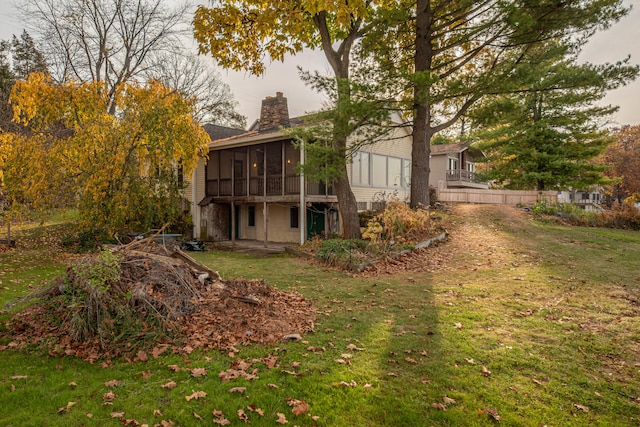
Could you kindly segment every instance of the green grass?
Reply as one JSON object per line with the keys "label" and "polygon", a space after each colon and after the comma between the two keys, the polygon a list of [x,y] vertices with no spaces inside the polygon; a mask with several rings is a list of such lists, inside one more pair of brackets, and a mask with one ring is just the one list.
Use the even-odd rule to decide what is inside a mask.
{"label": "green grass", "polygon": [[[168,354],[141,364],[115,360],[111,366],[92,365],[72,357],[52,358],[38,349],[0,351],[0,426],[83,426],[122,425],[110,412],[124,412],[124,418],[152,425],[168,419],[182,426],[212,425],[214,409],[221,410],[233,425],[244,425],[235,412],[243,408],[254,425],[276,425],[276,413],[285,413],[290,425],[347,426],[638,426],[640,419],[640,232],[561,226],[551,224],[507,221],[497,209],[472,219],[458,217],[457,222],[476,222],[479,229],[488,229],[498,242],[490,251],[501,254],[500,262],[488,263],[484,253],[473,250],[454,253],[452,263],[460,268],[358,278],[318,264],[284,255],[265,258],[218,251],[193,254],[225,277],[263,278],[278,288],[299,291],[319,309],[315,332],[304,337],[304,342],[244,347],[235,355],[219,352],[195,352],[187,357]],[[0,302],[6,302],[64,269],[61,255],[42,246],[0,254]],[[258,380],[238,379],[224,384],[217,376],[239,358],[250,361],[271,355],[279,356],[279,366],[271,369],[256,361]],[[316,422],[308,415],[294,416],[285,399],[305,399]],[[173,372],[168,366],[207,368],[208,375],[194,379],[188,371]],[[187,402],[184,397],[202,389],[208,397]],[[103,395],[111,389],[117,396],[109,406],[104,404]],[[444,397],[456,400],[441,411],[431,405],[444,402]],[[500,422],[478,410],[496,409]],[[248,410],[250,404],[264,410],[264,417]],[[244,394],[228,393],[232,387],[247,387]],[[173,390],[159,387],[171,380],[178,384]],[[112,389],[103,384],[115,378],[120,382]],[[70,402],[77,402],[67,412],[57,413]],[[351,343],[361,350],[347,348]],[[348,358],[350,364],[337,363]],[[483,375],[483,366],[491,373]]]}

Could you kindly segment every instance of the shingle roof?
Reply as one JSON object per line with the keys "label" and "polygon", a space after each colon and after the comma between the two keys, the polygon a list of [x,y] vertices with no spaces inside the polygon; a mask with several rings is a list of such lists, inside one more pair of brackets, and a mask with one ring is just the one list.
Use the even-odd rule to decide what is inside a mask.
{"label": "shingle roof", "polygon": [[209,135],[212,141],[222,139],[247,133],[247,131],[242,129],[233,128],[211,124],[205,124],[203,127],[204,129]]}
{"label": "shingle roof", "polygon": [[440,144],[431,146],[431,154],[439,154],[454,153],[458,153],[465,150],[470,145],[467,143],[460,143],[456,144]]}

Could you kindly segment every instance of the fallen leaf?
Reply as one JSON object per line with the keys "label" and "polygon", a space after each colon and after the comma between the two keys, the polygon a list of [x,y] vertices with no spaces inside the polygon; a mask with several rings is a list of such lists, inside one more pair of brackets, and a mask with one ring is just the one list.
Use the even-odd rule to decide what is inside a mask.
{"label": "fallen leaf", "polygon": [[26,379],[29,377],[25,375],[17,375],[15,376],[11,376],[10,378],[14,380],[21,379]]}
{"label": "fallen leaf", "polygon": [[11,392],[15,392],[16,388],[15,385],[11,384]]}
{"label": "fallen leaf", "polygon": [[465,358],[465,361],[470,364],[475,365],[476,363],[474,359],[472,358]]}
{"label": "fallen leaf", "polygon": [[305,414],[309,411],[309,407],[307,403],[303,400],[299,400],[298,402],[297,400],[293,406],[292,411],[295,416],[299,416]]}
{"label": "fallen leaf", "polygon": [[481,374],[486,377],[489,377],[491,375],[491,371],[487,368],[484,366],[482,366],[482,372]]}
{"label": "fallen leaf", "polygon": [[249,421],[249,418],[243,409],[239,409],[238,408],[237,413],[238,418],[246,423],[250,422]]}
{"label": "fallen leaf", "polygon": [[103,394],[103,400],[106,401],[110,401],[114,400],[117,396],[113,391],[106,392],[108,393]]}
{"label": "fallen leaf", "polygon": [[152,371],[150,370],[146,370],[148,371],[144,371],[139,374],[144,378],[148,378],[152,375]]}
{"label": "fallen leaf", "polygon": [[65,413],[69,412],[70,408],[74,406],[77,403],[69,401],[65,407],[58,408],[58,413],[62,413],[65,412]]}
{"label": "fallen leaf", "polygon": [[119,382],[120,381],[113,379],[115,380],[108,381],[103,384],[107,387],[116,387]]}
{"label": "fallen leaf", "polygon": [[171,389],[177,386],[177,383],[173,381],[171,381],[167,383],[160,386],[163,388]]}
{"label": "fallen leaf", "polygon": [[232,423],[227,419],[226,418],[221,416],[221,417],[216,418],[213,420],[214,424],[223,425],[228,425]]}
{"label": "fallen leaf", "polygon": [[123,412],[111,412],[110,415],[113,418],[119,418],[123,417],[125,413]]}
{"label": "fallen leaf", "polygon": [[352,343],[348,345],[347,344],[347,349],[351,351],[365,351],[365,348],[361,348],[356,346],[356,345]]}
{"label": "fallen leaf", "polygon": [[445,395],[443,399],[446,404],[455,404],[456,402],[455,400],[446,396]]}
{"label": "fallen leaf", "polygon": [[432,408],[440,410],[446,410],[446,405],[439,403],[432,403],[431,406]]}
{"label": "fallen leaf", "polygon": [[490,417],[497,421],[498,421],[502,418],[498,415],[496,408],[486,408],[482,411],[485,413]]}
{"label": "fallen leaf", "polygon": [[179,366],[177,365],[167,365],[168,369],[173,370],[171,371],[177,372],[181,370]]}
{"label": "fallen leaf", "polygon": [[202,420],[202,417],[195,412],[193,412],[193,415],[196,419],[201,420]]}
{"label": "fallen leaf", "polygon": [[136,361],[146,362],[148,361],[148,357],[145,351],[139,351],[137,354],[136,358],[133,360]]}
{"label": "fallen leaf", "polygon": [[77,383],[73,382],[68,383],[68,386],[71,387],[76,387],[77,385]]}
{"label": "fallen leaf", "polygon": [[161,416],[163,415],[161,411],[161,410],[158,409],[154,409],[153,414],[155,416]]}
{"label": "fallen leaf", "polygon": [[207,372],[206,368],[195,368],[191,370],[191,375],[194,377],[199,377],[203,376],[207,374]]}
{"label": "fallen leaf", "polygon": [[266,386],[270,388],[275,389],[279,388],[276,384],[270,383],[266,384]]}
{"label": "fallen leaf", "polygon": [[246,387],[235,387],[228,390],[229,393],[239,393],[241,394],[245,392],[246,391]]}
{"label": "fallen leaf", "polygon": [[169,348],[168,344],[167,346],[154,347],[152,351],[152,355],[154,359],[156,359]]}
{"label": "fallen leaf", "polygon": [[578,404],[576,404],[572,405],[578,409],[582,410],[583,412],[588,413],[590,412],[590,409],[586,406]]}
{"label": "fallen leaf", "polygon": [[92,417],[93,419],[93,415],[92,413],[88,413],[87,412],[86,417],[91,419]]}
{"label": "fallen leaf", "polygon": [[288,422],[285,415],[282,413],[277,413],[277,418],[276,423],[283,424],[289,423]]}
{"label": "fallen leaf", "polygon": [[456,323],[455,322],[455,327],[458,329],[462,329],[465,327],[461,324],[463,323],[458,323],[460,322]]}
{"label": "fallen leaf", "polygon": [[203,391],[195,391],[191,394],[193,395],[185,396],[185,399],[188,401],[192,400],[197,400],[200,398],[202,398],[207,396],[207,393]]}
{"label": "fallen leaf", "polygon": [[406,357],[405,360],[406,362],[414,364],[419,363],[416,360],[410,357]]}

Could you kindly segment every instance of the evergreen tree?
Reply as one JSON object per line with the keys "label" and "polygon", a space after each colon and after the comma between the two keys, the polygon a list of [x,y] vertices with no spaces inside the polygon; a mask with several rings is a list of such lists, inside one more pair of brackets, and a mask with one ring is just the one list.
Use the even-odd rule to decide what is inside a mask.
{"label": "evergreen tree", "polygon": [[477,134],[482,143],[478,146],[487,154],[491,167],[490,171],[480,176],[506,188],[547,190],[551,189],[584,188],[590,185],[605,183],[604,166],[593,161],[595,157],[601,154],[612,140],[603,124],[609,115],[616,111],[617,107],[595,105],[609,91],[634,79],[638,71],[638,67],[628,65],[628,60],[614,64],[598,65],[577,63],[577,54],[565,45],[548,43],[530,54],[530,59],[519,64],[515,69],[510,82],[505,83],[511,93],[487,97],[482,104],[470,114],[476,126],[481,128]]}
{"label": "evergreen tree", "polygon": [[371,77],[396,80],[402,91],[404,115],[410,117],[413,135],[411,181],[411,205],[415,207],[429,204],[429,162],[431,139],[437,134],[458,124],[465,114],[486,96],[520,90],[510,85],[515,71],[523,62],[530,62],[531,55],[552,40],[560,40],[577,48],[585,43],[595,31],[608,27],[628,13],[621,0],[540,0],[536,1],[456,0],[398,0],[393,7],[376,9],[378,21],[387,25],[373,25],[362,41],[366,51],[379,63],[382,74]]}

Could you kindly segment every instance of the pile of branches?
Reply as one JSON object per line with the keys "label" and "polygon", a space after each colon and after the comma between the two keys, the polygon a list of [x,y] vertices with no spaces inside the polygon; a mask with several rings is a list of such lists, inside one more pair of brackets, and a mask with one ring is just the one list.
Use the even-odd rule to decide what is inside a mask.
{"label": "pile of branches", "polygon": [[11,348],[32,344],[46,345],[50,353],[73,355],[89,360],[132,354],[161,344],[172,347],[177,352],[189,352],[196,348],[228,348],[241,344],[274,342],[311,331],[315,315],[314,307],[298,293],[280,291],[259,280],[236,279],[229,281],[222,280],[217,272],[196,261],[177,247],[158,244],[151,237],[104,250],[96,255],[85,257],[68,266],[64,275],[55,279],[53,285],[28,297],[37,300],[7,322],[5,334],[11,334]]}

